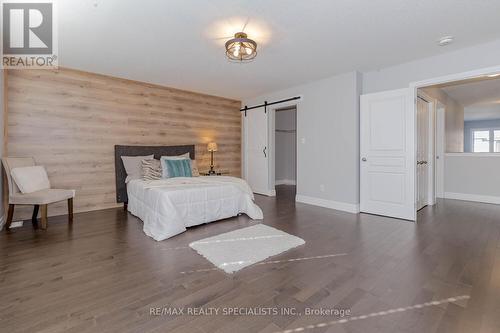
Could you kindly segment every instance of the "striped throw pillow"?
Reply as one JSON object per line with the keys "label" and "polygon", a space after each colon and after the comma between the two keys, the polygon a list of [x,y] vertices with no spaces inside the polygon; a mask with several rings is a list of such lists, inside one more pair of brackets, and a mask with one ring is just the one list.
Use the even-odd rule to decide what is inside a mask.
{"label": "striped throw pillow", "polygon": [[164,164],[165,162],[164,168],[165,166],[168,170],[169,178],[182,177],[192,177],[191,164],[191,160],[189,159],[183,159],[179,160],[163,160]]}
{"label": "striped throw pillow", "polygon": [[145,180],[157,180],[162,178],[162,169],[161,164],[159,160],[152,158],[154,159],[143,159],[142,162],[142,179]]}

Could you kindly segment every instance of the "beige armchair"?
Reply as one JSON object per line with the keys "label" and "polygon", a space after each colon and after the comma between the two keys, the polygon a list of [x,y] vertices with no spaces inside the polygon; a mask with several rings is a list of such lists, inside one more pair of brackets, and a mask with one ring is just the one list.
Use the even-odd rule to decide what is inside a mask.
{"label": "beige armchair", "polygon": [[3,164],[8,182],[9,196],[9,205],[6,226],[7,231],[11,226],[15,205],[34,205],[34,209],[32,217],[33,228],[38,228],[37,219],[38,211],[41,205],[41,225],[42,229],[47,229],[47,205],[53,203],[65,200],[68,202],[68,221],[71,223],[73,219],[73,199],[75,195],[75,190],[55,189],[51,188],[23,194],[18,187],[12,178],[11,174],[11,170],[18,167],[22,167],[35,166],[35,162],[33,158],[29,157],[25,158],[15,157],[7,157],[2,159]]}

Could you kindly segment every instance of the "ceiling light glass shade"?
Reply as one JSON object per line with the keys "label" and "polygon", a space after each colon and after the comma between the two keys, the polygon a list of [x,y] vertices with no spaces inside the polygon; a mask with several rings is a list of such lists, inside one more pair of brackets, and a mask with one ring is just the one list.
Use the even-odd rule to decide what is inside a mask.
{"label": "ceiling light glass shade", "polygon": [[249,61],[255,58],[257,54],[257,43],[251,39],[247,38],[247,34],[241,32],[237,32],[234,37],[226,42],[225,46],[226,50],[226,54],[229,59],[233,61],[241,61],[239,62]]}

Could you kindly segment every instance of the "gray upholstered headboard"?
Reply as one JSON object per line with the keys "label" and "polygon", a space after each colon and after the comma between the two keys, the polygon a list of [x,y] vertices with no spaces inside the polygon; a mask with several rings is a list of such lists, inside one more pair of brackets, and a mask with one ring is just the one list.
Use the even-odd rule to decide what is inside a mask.
{"label": "gray upholstered headboard", "polygon": [[174,156],[189,153],[191,159],[195,159],[195,145],[169,146],[133,146],[115,145],[115,168],[116,190],[116,197],[117,203],[127,203],[128,201],[126,186],[125,181],[127,175],[122,161],[121,156],[144,156],[154,154],[155,159],[159,159],[163,156]]}

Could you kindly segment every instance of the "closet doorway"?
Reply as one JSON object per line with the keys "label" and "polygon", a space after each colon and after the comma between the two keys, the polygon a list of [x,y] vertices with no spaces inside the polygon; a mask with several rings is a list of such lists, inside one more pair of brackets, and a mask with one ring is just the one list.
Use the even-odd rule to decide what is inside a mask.
{"label": "closet doorway", "polygon": [[297,124],[297,109],[295,105],[282,108],[275,109],[275,136],[274,140],[275,144],[274,150],[275,154],[275,188],[277,199],[288,199],[295,201],[296,190],[297,140],[296,132]]}

